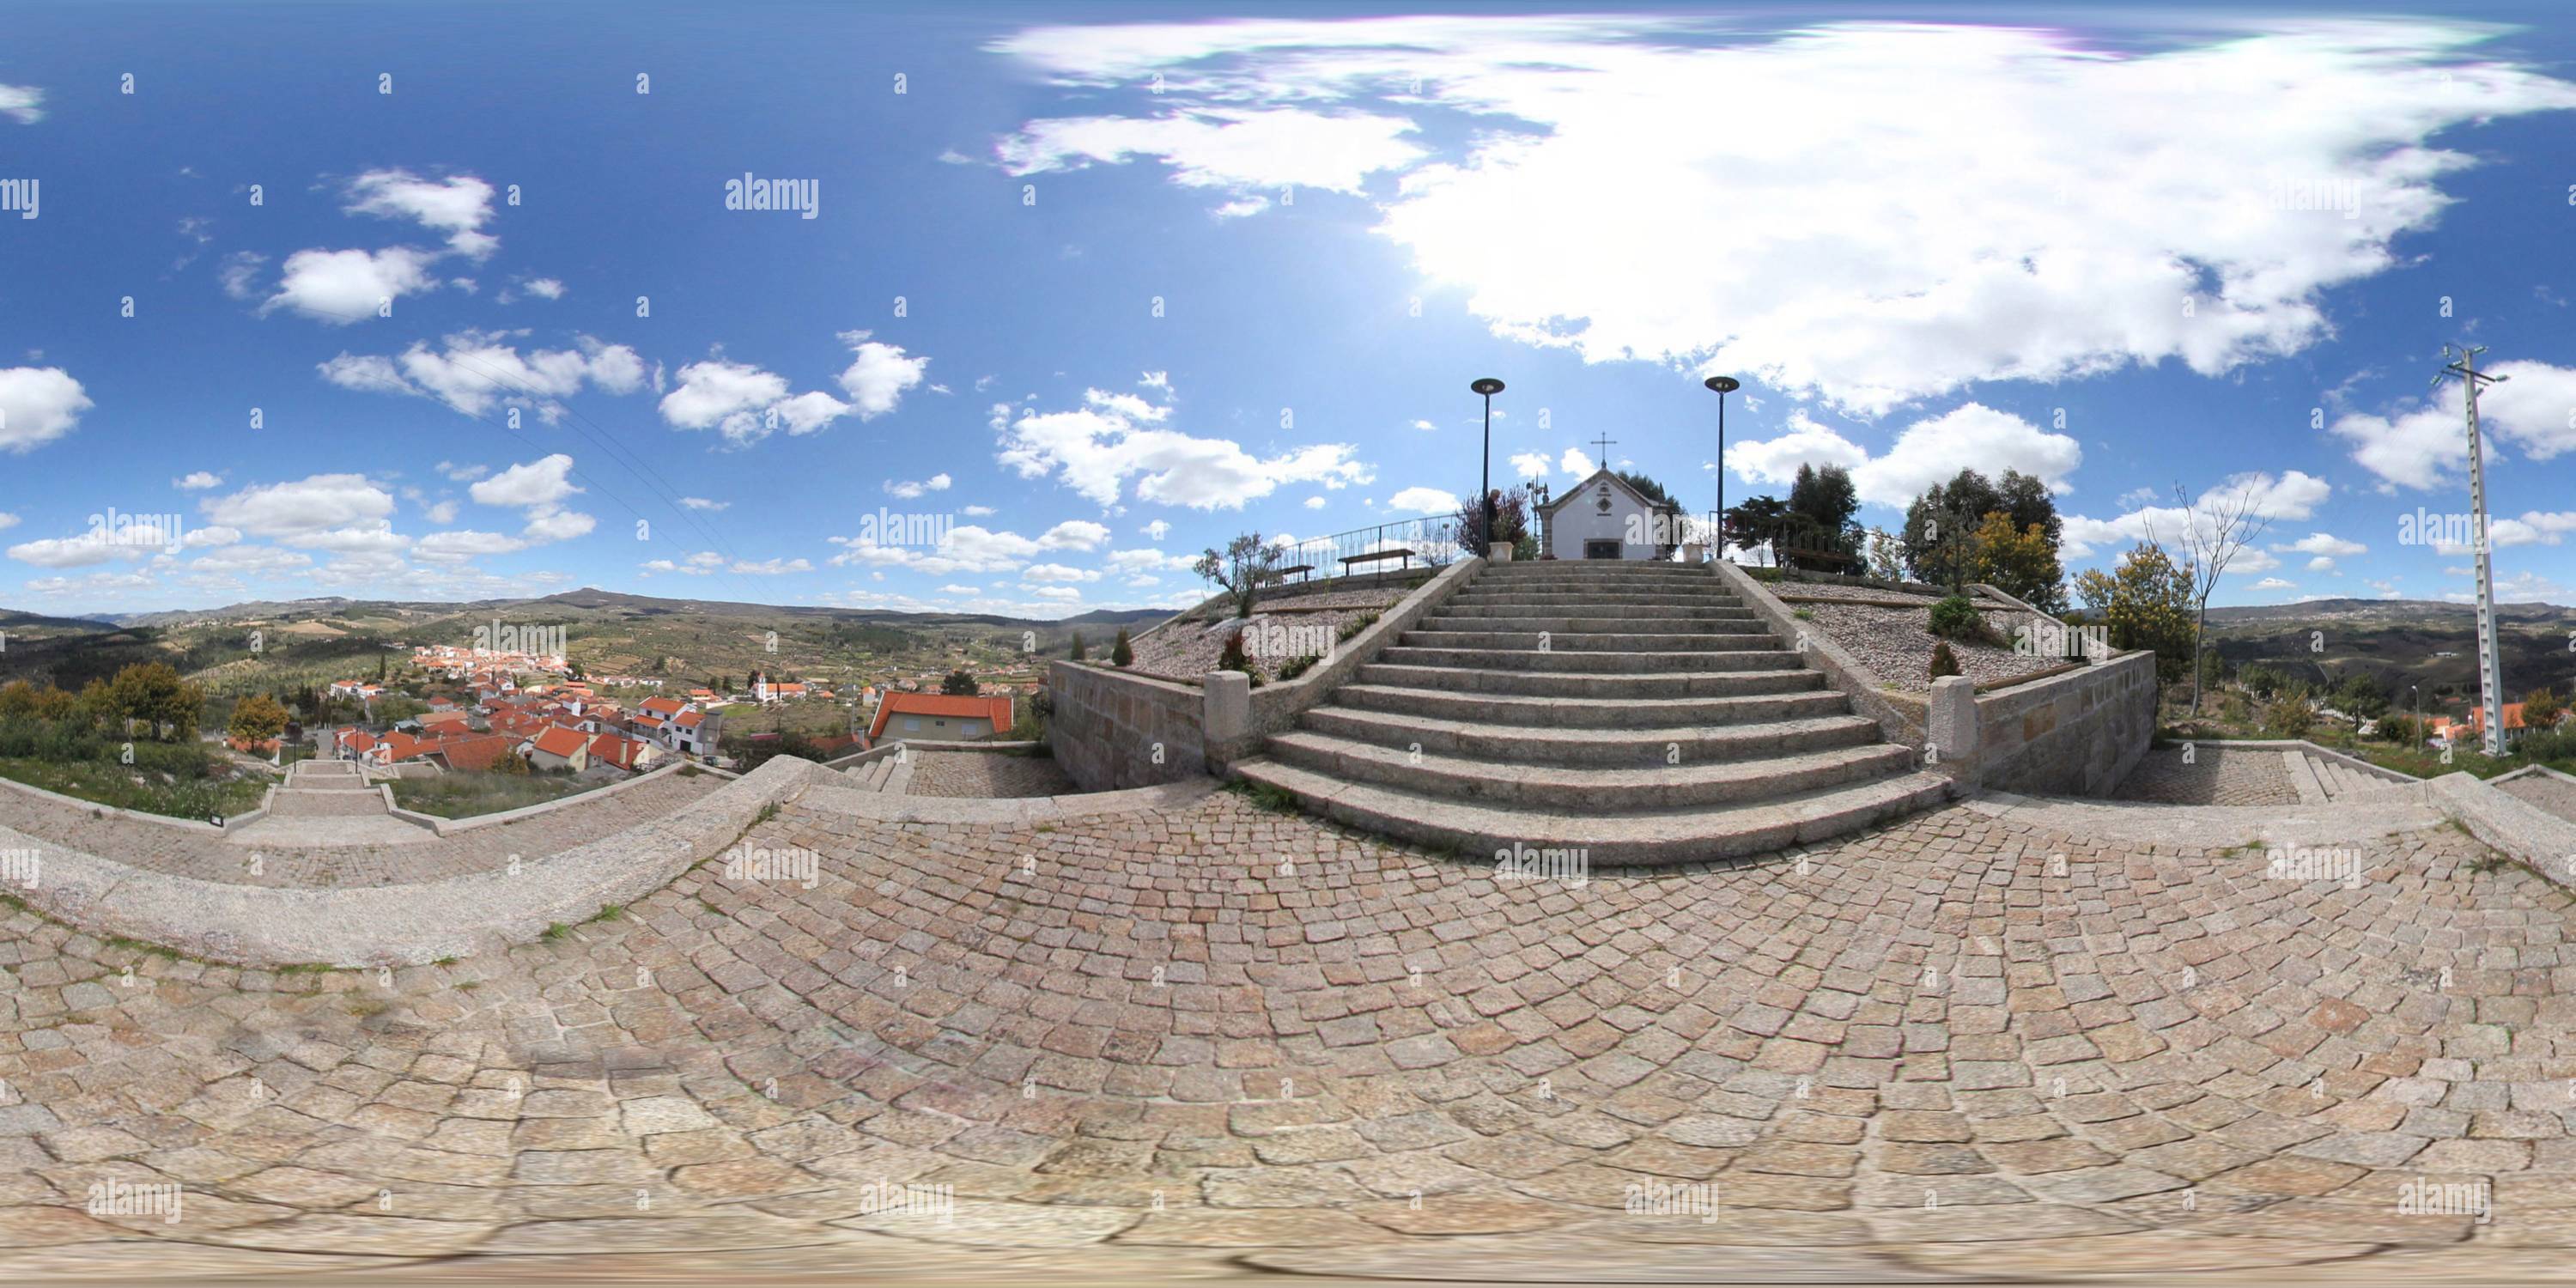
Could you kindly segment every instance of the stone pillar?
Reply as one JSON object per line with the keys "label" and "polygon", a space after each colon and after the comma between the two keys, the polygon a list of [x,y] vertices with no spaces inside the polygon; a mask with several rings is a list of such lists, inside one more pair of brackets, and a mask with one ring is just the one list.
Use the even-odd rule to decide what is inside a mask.
{"label": "stone pillar", "polygon": [[1930,748],[1938,753],[1937,766],[1965,785],[1976,783],[1980,735],[1974,683],[1963,676],[1945,676],[1934,681],[1929,701],[1927,740]]}
{"label": "stone pillar", "polygon": [[1229,760],[1241,752],[1236,745],[1247,739],[1250,733],[1250,678],[1243,671],[1219,670],[1206,674],[1203,686],[1203,735],[1206,755],[1210,761]]}

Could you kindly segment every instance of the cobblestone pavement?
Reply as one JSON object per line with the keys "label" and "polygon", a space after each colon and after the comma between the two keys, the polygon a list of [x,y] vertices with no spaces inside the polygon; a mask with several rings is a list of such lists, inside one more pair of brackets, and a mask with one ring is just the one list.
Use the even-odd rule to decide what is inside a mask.
{"label": "cobblestone pavement", "polygon": [[230,884],[294,887],[348,887],[414,883],[500,868],[514,855],[531,862],[631,828],[640,821],[666,814],[719,788],[725,780],[710,775],[682,776],[674,774],[604,799],[579,803],[526,820],[439,837],[397,845],[283,848],[241,844],[225,837],[97,813],[0,790],[0,826],[47,843],[167,874]]}
{"label": "cobblestone pavement", "polygon": [[2229,749],[2204,742],[2191,749],[2192,764],[2185,764],[2183,747],[2152,747],[2112,794],[2116,799],[2199,805],[2295,805],[2300,800],[2285,771],[2280,749]]}
{"label": "cobblestone pavement", "polygon": [[793,804],[745,838],[770,855],[819,854],[811,889],[791,862],[774,882],[728,879],[713,860],[616,918],[496,957],[396,971],[276,974],[157,959],[18,914],[0,925],[0,1274],[379,1273],[384,1276],[697,1273],[1118,1281],[1281,1272],[1405,1277],[1899,1282],[2136,1273],[2278,1283],[2288,1265],[2316,1277],[2559,1279],[2576,1233],[2576,975],[2563,893],[2444,828],[2372,848],[2358,882],[2268,880],[2258,854],[2088,845],[1950,807],[1884,830],[1750,864],[1519,883],[1216,794],[1185,808],[1018,829],[883,823]]}
{"label": "cobblestone pavement", "polygon": [[905,794],[917,796],[1003,798],[1045,797],[1075,793],[1078,789],[1051,757],[1027,757],[994,753],[958,752],[918,752]]}

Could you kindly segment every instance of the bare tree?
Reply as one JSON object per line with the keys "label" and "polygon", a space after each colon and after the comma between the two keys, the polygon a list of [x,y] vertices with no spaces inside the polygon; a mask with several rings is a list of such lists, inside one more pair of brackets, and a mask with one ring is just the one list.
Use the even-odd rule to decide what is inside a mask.
{"label": "bare tree", "polygon": [[[2185,554],[2184,570],[2194,611],[2194,644],[2191,671],[2193,697],[2190,714],[2196,718],[2200,709],[2208,600],[2231,562],[2265,532],[2270,518],[2258,512],[2264,480],[2258,475],[2243,476],[2233,493],[2196,496],[2179,481],[2173,489],[2184,514],[2180,548]],[[2147,518],[2148,541],[2157,541],[2152,511]]]}

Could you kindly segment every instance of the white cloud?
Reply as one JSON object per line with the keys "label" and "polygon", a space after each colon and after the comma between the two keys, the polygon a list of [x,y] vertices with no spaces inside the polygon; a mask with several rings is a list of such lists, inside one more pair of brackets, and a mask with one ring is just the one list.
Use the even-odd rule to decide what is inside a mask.
{"label": "white cloud", "polygon": [[1460,498],[1443,490],[1425,486],[1413,486],[1398,491],[1388,502],[1388,509],[1407,515],[1445,515],[1457,512],[1463,504]]}
{"label": "white cloud", "polygon": [[1159,542],[1164,539],[1170,530],[1170,524],[1166,521],[1158,519],[1144,525],[1140,530],[1149,539]]}
{"label": "white cloud", "polygon": [[[1244,191],[1292,184],[1353,190],[1372,175],[1398,175],[1378,226],[1432,283],[1463,288],[1469,310],[1504,338],[1576,348],[1587,360],[1652,359],[1736,372],[1869,415],[1979,381],[2071,379],[2172,359],[2205,376],[2304,348],[2330,333],[2325,292],[2395,266],[2394,240],[2429,229],[2449,200],[2436,183],[2474,158],[2429,145],[2454,125],[2576,106],[2576,88],[2474,46],[2500,29],[2468,21],[2289,18],[2197,28],[2195,38],[2150,44],[2049,26],[1799,20],[1794,29],[1741,31],[1712,42],[1691,18],[1508,15],[1051,26],[1022,31],[994,46],[1086,91],[1161,79],[1166,91],[1132,113],[1032,120],[996,148],[1005,168],[1027,173],[1144,159],[1170,166],[1176,183]],[[1473,123],[1457,148],[1434,158],[1408,140],[1416,114]],[[2321,182],[2337,209],[2304,209],[2290,185]],[[1702,122],[1760,123],[1758,128],[1675,128]]]}
{"label": "white cloud", "polygon": [[939,587],[939,592],[947,595],[971,596],[983,593],[979,588],[967,586],[951,584]]}
{"label": "white cloud", "polygon": [[1304,508],[1312,510],[1320,510],[1327,507],[1329,503],[1324,496],[1313,496],[1308,498],[1303,502]]}
{"label": "white cloud", "polygon": [[413,551],[419,558],[445,562],[461,561],[473,557],[507,554],[527,548],[528,543],[523,540],[496,533],[465,530],[429,534],[414,544]]}
{"label": "white cloud", "polygon": [[480,417],[499,404],[515,403],[535,407],[550,423],[560,412],[559,400],[578,392],[586,381],[611,394],[633,393],[643,381],[641,357],[629,346],[609,344],[580,335],[577,349],[519,351],[510,341],[513,334],[469,330],[444,336],[438,351],[418,341],[397,358],[343,352],[316,367],[326,381],[348,389],[436,398],[461,414]]}
{"label": "white cloud", "polygon": [[449,234],[451,250],[479,260],[497,247],[497,240],[478,231],[491,215],[492,185],[474,176],[456,176],[443,181],[424,180],[400,168],[363,173],[348,184],[348,213],[412,220],[433,231]]}
{"label": "white cloud", "polygon": [[[1428,155],[1400,138],[1417,130],[1412,122],[1396,117],[1316,112],[1293,108],[1265,111],[1213,107],[1143,119],[1112,117],[1063,118],[1031,122],[1023,133],[999,141],[995,150],[1005,171],[1018,177],[1150,157],[1171,166],[1177,184],[1231,191],[1301,187],[1356,194],[1370,174],[1401,169]],[[1227,205],[1232,214],[1256,213],[1268,204],[1248,205],[1250,198]]]}
{"label": "white cloud", "polygon": [[1110,552],[1104,561],[1111,571],[1140,573],[1165,570],[1179,572],[1191,572],[1196,560],[1184,555],[1168,555],[1160,551],[1144,549],[1130,549]]}
{"label": "white cloud", "polygon": [[200,502],[200,510],[215,522],[261,536],[293,536],[385,521],[394,509],[394,497],[359,474],[323,474],[291,482],[251,487],[227,496]]}
{"label": "white cloud", "polygon": [[2321,556],[2346,557],[2367,553],[2368,547],[2364,544],[2345,540],[2328,533],[2316,532],[2293,543],[2273,545],[2275,551],[2295,551]]}
{"label": "white cloud", "polygon": [[205,471],[195,471],[172,481],[172,487],[182,490],[202,490],[220,486],[223,480],[220,475]]}
{"label": "white cloud", "polygon": [[530,295],[549,300],[561,299],[567,291],[563,283],[556,279],[548,278],[522,279],[520,284]]}
{"label": "white cloud", "polygon": [[569,482],[574,459],[560,452],[523,464],[515,465],[469,487],[469,495],[479,504],[525,510],[527,522],[521,533],[532,544],[567,540],[587,534],[595,527],[594,517],[562,509],[563,502],[584,490]]}
{"label": "white cloud", "polygon": [[45,116],[42,106],[44,91],[40,87],[0,84],[0,113],[22,124],[33,124]]}
{"label": "white cloud", "polygon": [[953,481],[951,476],[943,472],[922,481],[887,481],[883,485],[885,491],[901,499],[915,499],[929,492],[948,490]]}
{"label": "white cloud", "polygon": [[1044,586],[1031,589],[1030,594],[1042,599],[1070,602],[1079,601],[1081,597],[1079,590],[1069,586]]}
{"label": "white cloud", "polygon": [[1544,453],[1534,452],[1516,453],[1508,458],[1508,463],[1514,475],[1523,479],[1534,480],[1544,478],[1551,468],[1551,461]]}
{"label": "white cloud", "polygon": [[[2267,471],[2234,475],[2199,493],[2191,509],[2175,505],[2141,507],[2109,521],[2071,515],[2062,518],[2062,555],[2069,559],[2084,559],[2107,547],[2128,545],[2154,537],[2179,559],[2184,535],[2195,528],[2205,535],[2214,532],[2216,510],[2233,510],[2242,498],[2248,514],[2268,522],[2309,520],[2332,491],[2327,482],[2293,469],[2276,478]],[[2280,561],[2261,550],[2249,547],[2235,557],[2229,572],[2260,572],[2280,567]],[[2285,549],[2307,550],[2320,533]]]}
{"label": "white cloud", "polygon": [[1587,454],[1576,448],[1566,448],[1560,456],[1559,467],[1564,473],[1578,481],[1591,476],[1600,467]]}
{"label": "white cloud", "polygon": [[1031,566],[1022,571],[1022,580],[1029,582],[1086,582],[1100,580],[1100,572],[1074,568],[1062,564],[1045,563]]}
{"label": "white cloud", "polygon": [[1126,480],[1135,478],[1135,494],[1141,500],[1200,509],[1237,509],[1288,484],[1318,483],[1329,490],[1373,480],[1373,468],[1353,458],[1350,444],[1313,444],[1261,459],[1231,440],[1195,437],[1158,425],[1167,409],[1150,407],[1131,396],[1093,391],[1082,409],[1049,413],[1025,412],[1012,421],[1009,404],[996,405],[993,421],[1002,449],[996,459],[1026,478],[1052,476],[1101,507],[1118,503]]}
{"label": "white cloud", "polygon": [[911,568],[934,575],[1007,571],[1021,567],[1042,550],[1038,542],[1014,533],[991,531],[973,524],[953,527],[934,548],[881,544],[869,535],[827,538],[831,543],[845,548],[829,561],[838,567],[856,564]]}
{"label": "white cloud", "polygon": [[[2454,383],[2429,399],[2404,401],[2384,414],[2349,412],[2331,423],[2331,432],[2352,442],[2352,459],[2393,487],[2428,489],[2455,486],[2464,474],[2468,456],[2462,391]],[[2505,379],[2484,389],[2480,397],[2480,421],[2492,471],[2499,444],[2517,448],[2534,461],[2546,461],[2576,449],[2576,370],[2534,361],[2505,361],[2488,369]]]}
{"label": "white cloud", "polygon": [[2253,584],[2250,589],[2256,591],[2274,591],[2297,588],[2295,583],[2275,577],[2267,577]]}
{"label": "white cloud", "polygon": [[59,368],[14,367],[0,370],[0,451],[24,453],[69,433],[78,423],[81,414],[94,406],[80,382]]}
{"label": "white cloud", "polygon": [[842,332],[840,338],[854,348],[854,359],[839,378],[862,422],[895,410],[903,393],[921,384],[929,361],[927,357],[907,357],[902,347],[869,340],[867,331]]}
{"label": "white cloud", "polygon": [[808,572],[812,571],[811,562],[801,558],[786,560],[773,558],[761,562],[737,561],[731,564],[728,571],[736,574],[769,576]]}
{"label": "white cloud", "polygon": [[347,325],[377,317],[380,308],[392,300],[437,289],[441,283],[429,270],[438,254],[407,247],[391,247],[380,251],[307,249],[288,256],[279,287],[257,310],[264,315],[282,307],[297,310],[330,325]]}
{"label": "white cloud", "polygon": [[1096,549],[1110,538],[1110,531],[1104,525],[1091,521],[1073,520],[1057,524],[1039,537],[1038,542],[1040,549],[1088,551]]}
{"label": "white cloud", "polygon": [[16,526],[21,522],[20,517],[12,513],[0,512],[0,531]]}

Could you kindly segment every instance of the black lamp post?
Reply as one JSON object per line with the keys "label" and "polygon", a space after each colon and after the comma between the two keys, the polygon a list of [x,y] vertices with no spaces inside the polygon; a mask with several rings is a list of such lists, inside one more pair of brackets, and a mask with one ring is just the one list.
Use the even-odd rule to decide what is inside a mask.
{"label": "black lamp post", "polygon": [[1728,376],[1712,376],[1703,381],[1704,387],[1717,393],[1720,399],[1718,425],[1718,453],[1716,467],[1718,489],[1717,530],[1715,544],[1715,558],[1723,560],[1726,543],[1724,493],[1724,419],[1725,395],[1740,388],[1740,381]]}
{"label": "black lamp post", "polygon": [[1484,398],[1484,443],[1480,505],[1483,518],[1479,556],[1490,559],[1491,532],[1495,518],[1495,508],[1490,482],[1490,425],[1492,396],[1505,388],[1504,382],[1496,378],[1486,377],[1472,381],[1471,390]]}

